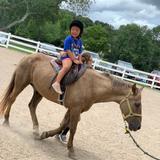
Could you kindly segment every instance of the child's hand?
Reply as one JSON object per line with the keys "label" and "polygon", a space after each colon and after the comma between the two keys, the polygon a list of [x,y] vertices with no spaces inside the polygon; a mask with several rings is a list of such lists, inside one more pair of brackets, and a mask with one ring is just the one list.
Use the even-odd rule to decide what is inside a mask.
{"label": "child's hand", "polygon": [[81,64],[79,60],[75,59],[72,61],[76,64]]}
{"label": "child's hand", "polygon": [[58,52],[60,53],[60,57],[61,55],[62,57],[67,55],[67,52],[63,51]]}
{"label": "child's hand", "polygon": [[83,62],[82,61],[78,61],[81,63],[79,64],[83,64]]}

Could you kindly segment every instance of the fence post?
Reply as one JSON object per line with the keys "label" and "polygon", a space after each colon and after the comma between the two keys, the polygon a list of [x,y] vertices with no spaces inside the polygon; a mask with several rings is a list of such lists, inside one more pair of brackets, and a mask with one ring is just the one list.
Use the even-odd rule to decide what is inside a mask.
{"label": "fence post", "polygon": [[125,74],[126,70],[126,67],[123,71],[121,79],[124,79]]}
{"label": "fence post", "polygon": [[151,86],[152,89],[154,87],[155,79],[156,79],[156,75],[154,75]]}
{"label": "fence post", "polygon": [[11,34],[10,32],[8,35],[6,46],[6,48],[8,48],[10,40]]}
{"label": "fence post", "polygon": [[96,58],[94,62],[93,67],[95,69],[97,62],[98,64],[98,59]]}
{"label": "fence post", "polygon": [[37,53],[39,49],[40,43],[40,41],[38,41],[36,51],[35,52]]}

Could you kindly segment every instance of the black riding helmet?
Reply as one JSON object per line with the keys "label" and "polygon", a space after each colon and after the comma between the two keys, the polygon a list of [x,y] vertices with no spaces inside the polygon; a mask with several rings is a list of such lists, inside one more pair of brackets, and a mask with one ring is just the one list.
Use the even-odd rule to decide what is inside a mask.
{"label": "black riding helmet", "polygon": [[71,23],[69,29],[70,27],[70,31],[72,27],[75,26],[79,28],[80,28],[80,32],[79,36],[80,38],[83,32],[83,23],[81,21],[77,20],[73,20]]}

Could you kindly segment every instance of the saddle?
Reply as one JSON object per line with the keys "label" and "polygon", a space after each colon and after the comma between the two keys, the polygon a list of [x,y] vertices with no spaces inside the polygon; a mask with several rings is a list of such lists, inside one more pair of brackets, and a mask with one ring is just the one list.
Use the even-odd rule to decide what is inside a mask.
{"label": "saddle", "polygon": [[[84,63],[85,64],[80,64],[78,65],[73,63],[70,70],[69,71],[64,77],[61,81],[61,89],[63,93],[64,94],[60,95],[58,100],[62,105],[63,103],[64,98],[66,87],[66,86],[71,84],[78,80],[85,72],[88,67],[88,65]],[[62,63],[61,61],[56,59],[56,60],[53,61],[52,59],[51,63],[53,67],[53,68],[57,73],[58,75],[58,69],[59,71],[62,67]],[[55,79],[57,75],[53,77],[52,84]]]}
{"label": "saddle", "polygon": [[[88,65],[86,64],[80,64],[78,65],[73,63],[70,70],[69,71],[64,77],[61,82],[62,87],[63,86],[66,86],[71,84],[78,80],[83,74],[86,70],[88,67]],[[58,71],[62,68],[62,64],[61,60],[56,59],[56,60],[53,61],[52,59],[51,63],[52,65],[54,70],[58,73]],[[53,80],[56,78],[55,76]]]}

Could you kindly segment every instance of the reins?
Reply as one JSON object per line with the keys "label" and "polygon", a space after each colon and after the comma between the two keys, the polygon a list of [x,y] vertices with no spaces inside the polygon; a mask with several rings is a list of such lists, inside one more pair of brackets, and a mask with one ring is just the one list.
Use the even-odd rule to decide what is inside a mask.
{"label": "reins", "polygon": [[137,142],[132,135],[129,129],[128,128],[128,127],[125,120],[124,119],[125,129],[125,134],[129,134],[129,135],[134,143],[137,147],[139,149],[146,155],[152,158],[152,159],[159,160],[160,160],[160,158],[158,158],[152,155],[143,149]]}

